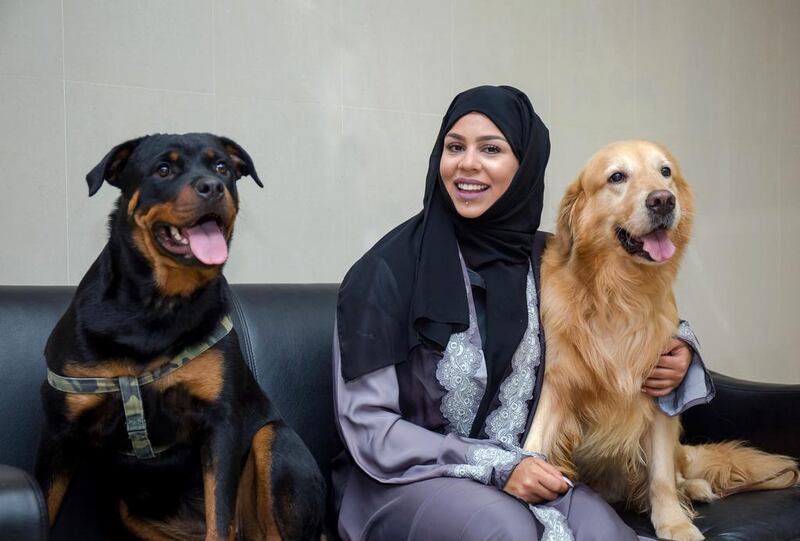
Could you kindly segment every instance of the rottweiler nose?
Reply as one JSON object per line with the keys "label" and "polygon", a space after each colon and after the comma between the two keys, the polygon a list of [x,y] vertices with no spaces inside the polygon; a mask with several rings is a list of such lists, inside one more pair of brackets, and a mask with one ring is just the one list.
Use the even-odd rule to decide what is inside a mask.
{"label": "rottweiler nose", "polygon": [[223,196],[225,188],[223,182],[217,178],[202,177],[193,183],[194,188],[198,195],[210,202],[216,201]]}
{"label": "rottweiler nose", "polygon": [[652,212],[659,215],[665,215],[673,211],[675,207],[675,196],[669,190],[658,190],[652,192],[647,196],[646,203],[646,207]]}

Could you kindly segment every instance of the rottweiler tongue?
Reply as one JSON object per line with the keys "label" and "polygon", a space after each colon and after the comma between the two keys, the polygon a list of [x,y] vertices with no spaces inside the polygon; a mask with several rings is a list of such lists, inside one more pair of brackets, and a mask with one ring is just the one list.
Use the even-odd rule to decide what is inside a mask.
{"label": "rottweiler tongue", "polygon": [[189,245],[193,254],[198,260],[207,265],[218,265],[224,263],[228,256],[228,248],[224,237],[218,225],[212,219],[190,228],[184,228],[181,234],[189,240]]}
{"label": "rottweiler tongue", "polygon": [[667,235],[667,231],[662,229],[653,232],[641,238],[644,244],[644,248],[649,254],[652,259],[657,262],[661,262],[667,260],[673,256],[675,252],[675,247]]}

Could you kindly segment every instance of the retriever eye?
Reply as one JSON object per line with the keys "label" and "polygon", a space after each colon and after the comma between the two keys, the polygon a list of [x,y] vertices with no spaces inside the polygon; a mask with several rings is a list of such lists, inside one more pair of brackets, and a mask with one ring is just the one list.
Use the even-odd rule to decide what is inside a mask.
{"label": "retriever eye", "polygon": [[229,171],[228,164],[223,161],[221,161],[216,163],[215,168],[216,172],[221,175],[227,175]]}
{"label": "retriever eye", "polygon": [[617,183],[621,183],[625,181],[626,180],[626,176],[624,173],[620,172],[615,172],[609,177],[608,182],[616,184]]}
{"label": "retriever eye", "polygon": [[665,166],[661,168],[661,172],[662,176],[666,177],[670,177],[672,172],[670,168],[666,166]]}
{"label": "retriever eye", "polygon": [[162,163],[157,166],[156,172],[160,177],[164,178],[170,175],[171,169],[169,165],[170,164]]}

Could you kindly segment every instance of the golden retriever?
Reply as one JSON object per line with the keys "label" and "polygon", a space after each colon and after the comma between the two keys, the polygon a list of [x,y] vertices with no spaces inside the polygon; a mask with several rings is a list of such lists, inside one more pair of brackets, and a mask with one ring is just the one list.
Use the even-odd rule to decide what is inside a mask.
{"label": "golden retriever", "polygon": [[562,200],[556,233],[548,243],[542,262],[542,317],[547,343],[547,359],[544,383],[535,417],[524,447],[545,454],[565,475],[585,482],[610,501],[625,501],[639,511],[649,510],[658,537],[679,540],[704,539],[692,522],[691,500],[709,501],[736,491],[786,487],[798,482],[797,464],[788,457],[770,455],[735,442],[701,446],[681,446],[679,418],[663,415],[652,398],[639,390],[678,326],[678,313],[672,288],[692,226],[693,196],[675,158],[661,145],[644,141],[626,141],[608,145],[592,157]]}

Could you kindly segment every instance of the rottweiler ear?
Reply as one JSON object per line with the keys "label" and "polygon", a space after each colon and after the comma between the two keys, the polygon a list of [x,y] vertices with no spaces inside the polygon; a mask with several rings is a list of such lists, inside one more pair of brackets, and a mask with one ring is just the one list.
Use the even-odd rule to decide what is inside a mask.
{"label": "rottweiler ear", "polygon": [[256,183],[260,187],[264,187],[256,172],[252,158],[249,155],[243,148],[231,139],[224,137],[219,137],[220,141],[228,154],[234,163],[237,174],[236,180],[244,176],[250,176]]}
{"label": "rottweiler ear", "polygon": [[576,208],[582,199],[583,192],[581,180],[583,173],[569,186],[562,200],[556,227],[556,232],[555,234],[560,252],[564,257],[569,256],[573,246],[575,220],[577,215]]}
{"label": "rottweiler ear", "polygon": [[119,187],[117,181],[128,160],[134,149],[145,137],[140,137],[120,144],[111,149],[99,163],[87,174],[86,179],[89,189],[89,195],[90,197],[98,191],[104,180],[114,186]]}

